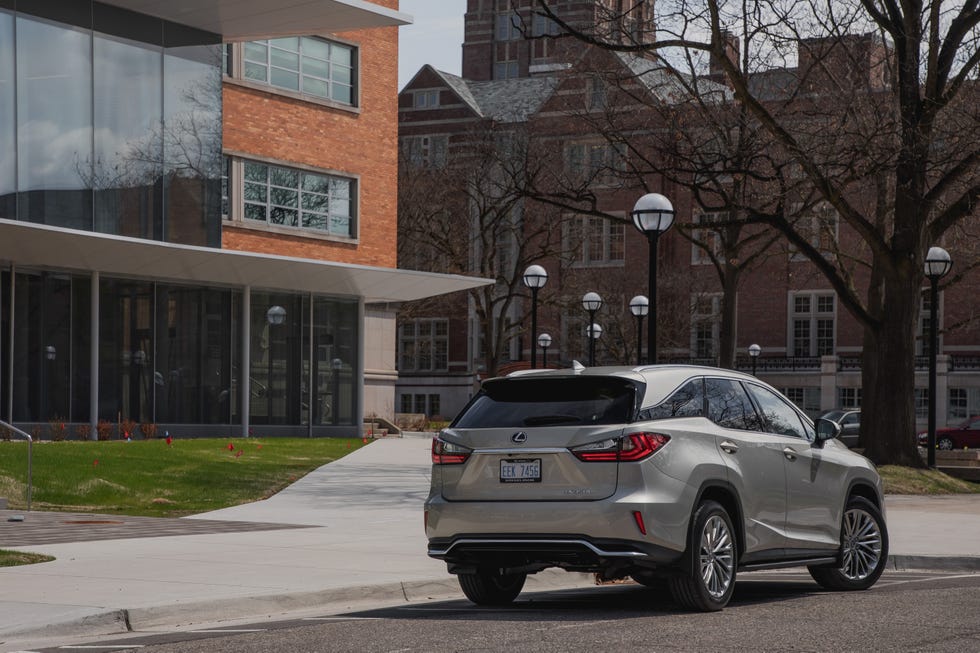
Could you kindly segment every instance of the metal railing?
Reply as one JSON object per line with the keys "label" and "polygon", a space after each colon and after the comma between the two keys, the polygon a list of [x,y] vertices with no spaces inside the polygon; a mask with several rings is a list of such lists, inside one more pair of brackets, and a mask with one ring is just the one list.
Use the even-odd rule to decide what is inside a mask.
{"label": "metal railing", "polygon": [[32,436],[4,421],[0,421],[0,428],[5,428],[10,432],[27,440],[28,444],[27,484],[27,492],[26,503],[28,513],[31,509],[32,495],[32,456],[33,440]]}

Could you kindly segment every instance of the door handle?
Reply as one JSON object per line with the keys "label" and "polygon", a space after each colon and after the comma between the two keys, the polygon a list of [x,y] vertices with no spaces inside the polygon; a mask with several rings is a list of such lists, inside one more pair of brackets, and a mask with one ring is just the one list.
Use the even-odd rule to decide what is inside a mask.
{"label": "door handle", "polygon": [[796,460],[797,456],[797,452],[793,449],[789,447],[785,447],[783,450],[785,457],[791,461]]}
{"label": "door handle", "polygon": [[723,441],[719,446],[725,452],[730,454],[734,454],[738,451],[738,446],[734,443],[730,441]]}

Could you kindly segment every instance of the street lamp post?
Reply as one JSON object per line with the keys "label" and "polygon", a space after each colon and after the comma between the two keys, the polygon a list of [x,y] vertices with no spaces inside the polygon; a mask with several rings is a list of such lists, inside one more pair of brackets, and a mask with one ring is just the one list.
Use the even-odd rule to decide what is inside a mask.
{"label": "street lamp post", "polygon": [[761,347],[757,344],[753,344],[748,347],[748,352],[751,358],[752,364],[752,375],[756,377],[757,365],[757,361],[762,351]]}
{"label": "street lamp post", "polygon": [[631,312],[637,319],[637,365],[641,365],[643,361],[642,352],[642,328],[643,318],[649,313],[649,301],[647,297],[642,295],[638,295],[633,297],[630,301],[629,306]]}
{"label": "street lamp post", "polygon": [[537,344],[542,348],[542,367],[547,369],[547,351],[552,343],[552,337],[546,333],[542,333],[537,338]]}
{"label": "street lamp post", "polygon": [[929,390],[927,455],[927,465],[931,468],[935,468],[936,426],[936,407],[937,403],[936,390],[938,335],[938,281],[948,273],[952,266],[951,258],[948,252],[942,248],[933,246],[929,249],[924,263],[925,275],[929,278],[931,287],[930,300]]}
{"label": "street lamp post", "polygon": [[657,193],[650,193],[641,197],[636,203],[632,212],[632,216],[634,224],[638,230],[646,235],[649,245],[649,259],[648,292],[651,315],[648,321],[648,359],[650,363],[657,363],[658,358],[657,347],[657,326],[656,263],[658,237],[671,227],[674,221],[675,212],[671,203],[666,197]]}
{"label": "street lamp post", "polygon": [[589,338],[590,342],[590,366],[594,366],[594,361],[595,343],[602,334],[603,328],[598,324],[592,322],[586,329],[586,334]]}
{"label": "street lamp post", "polygon": [[595,338],[591,337],[591,328],[598,325],[594,325],[595,314],[602,306],[603,302],[600,296],[594,292],[588,292],[583,296],[582,303],[583,308],[588,312],[589,316],[589,353],[589,366],[595,366]]}
{"label": "street lamp post", "polygon": [[[532,298],[532,314],[531,335],[532,339],[537,332],[537,300],[538,292],[547,282],[548,276],[546,271],[541,265],[532,265],[527,267],[523,275],[523,283],[531,290]],[[531,346],[531,369],[536,369],[536,349],[532,341]]]}

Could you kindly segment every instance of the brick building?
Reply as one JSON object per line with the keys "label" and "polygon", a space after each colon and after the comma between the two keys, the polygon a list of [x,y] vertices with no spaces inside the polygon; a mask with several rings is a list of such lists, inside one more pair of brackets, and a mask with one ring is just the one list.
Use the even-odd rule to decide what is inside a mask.
{"label": "brick building", "polygon": [[[598,291],[605,301],[595,320],[603,327],[596,362],[621,364],[636,361],[636,323],[627,309],[630,298],[647,292],[647,240],[630,224],[629,213],[638,197],[651,189],[669,196],[688,237],[675,228],[659,240],[659,359],[715,364],[719,362],[724,289],[711,262],[719,235],[698,226],[718,217],[670,174],[645,173],[643,189],[631,175],[631,160],[644,154],[617,143],[606,109],[618,108],[617,127],[622,133],[671,132],[662,112],[650,111],[649,106],[681,106],[690,89],[653,60],[589,49],[571,39],[548,40],[555,27],[532,14],[530,4],[470,0],[467,9],[461,78],[425,66],[402,91],[398,108],[404,175],[450,168],[490,141],[511,143],[516,137],[527,143],[523,176],[548,179],[565,194],[588,198],[580,212],[529,199],[518,203],[513,212],[523,228],[534,232],[529,249],[511,251],[529,253],[540,239],[542,220],[562,224],[558,240],[541,260],[504,255],[520,269],[481,271],[480,276],[497,276],[500,294],[528,263],[542,263],[550,277],[540,294],[539,329],[553,336],[547,362],[567,364],[573,359],[585,360],[587,315],[579,303],[585,290]],[[781,239],[773,239],[756,263],[742,270],[731,302],[738,367],[751,370],[748,345],[762,346],[757,372],[811,414],[861,403],[860,357],[864,332],[811,262]],[[478,330],[473,295],[404,313],[399,325],[400,410],[453,416],[486,372],[485,335]],[[940,326],[938,423],[951,425],[980,412],[980,325],[969,300],[980,284],[975,272],[968,272],[940,296]],[[853,86],[871,98],[889,84],[882,65],[888,51],[872,36],[852,36],[842,41],[847,51],[822,52],[820,41],[800,43],[799,67],[817,58],[847,72]],[[571,23],[591,24],[607,35],[646,36],[650,15],[623,13],[619,2],[554,2],[555,10]],[[514,328],[500,370],[528,364],[531,342],[528,291],[509,285],[521,297],[507,308]],[[819,97],[824,81],[819,74],[798,75],[798,69],[774,69],[751,78],[758,94],[773,101],[788,96],[796,79],[806,78],[808,97]],[[806,208],[814,226],[814,245],[823,248],[820,232],[845,249],[857,241],[836,215],[817,203]],[[923,309],[917,332],[916,415],[924,423],[927,410],[925,340],[929,312]],[[705,98],[713,94],[722,106],[732,97],[716,74],[693,82]],[[645,98],[647,109],[601,81],[616,73]],[[969,242],[943,243],[965,271],[977,256]],[[473,218],[472,207],[454,206],[457,219]],[[853,275],[857,287],[868,282],[860,264]],[[847,253],[857,260],[868,254],[855,250]],[[635,12],[646,11],[644,3],[635,3]]]}
{"label": "brick building", "polygon": [[397,270],[397,27],[410,21],[394,0],[329,0],[301,6],[256,8],[225,0],[163,2],[35,0],[1,0],[0,5],[0,349],[0,419],[47,437],[50,423],[64,423],[79,436],[95,435],[100,426],[154,424],[159,433],[198,435],[357,435],[365,415],[394,418],[395,303],[473,287],[478,279]]}

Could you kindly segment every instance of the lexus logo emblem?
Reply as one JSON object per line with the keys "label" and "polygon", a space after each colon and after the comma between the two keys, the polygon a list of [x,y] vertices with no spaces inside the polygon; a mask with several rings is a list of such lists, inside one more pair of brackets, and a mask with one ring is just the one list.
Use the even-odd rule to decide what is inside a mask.
{"label": "lexus logo emblem", "polygon": [[526,432],[516,432],[512,437],[512,441],[519,444],[526,442],[528,437]]}

